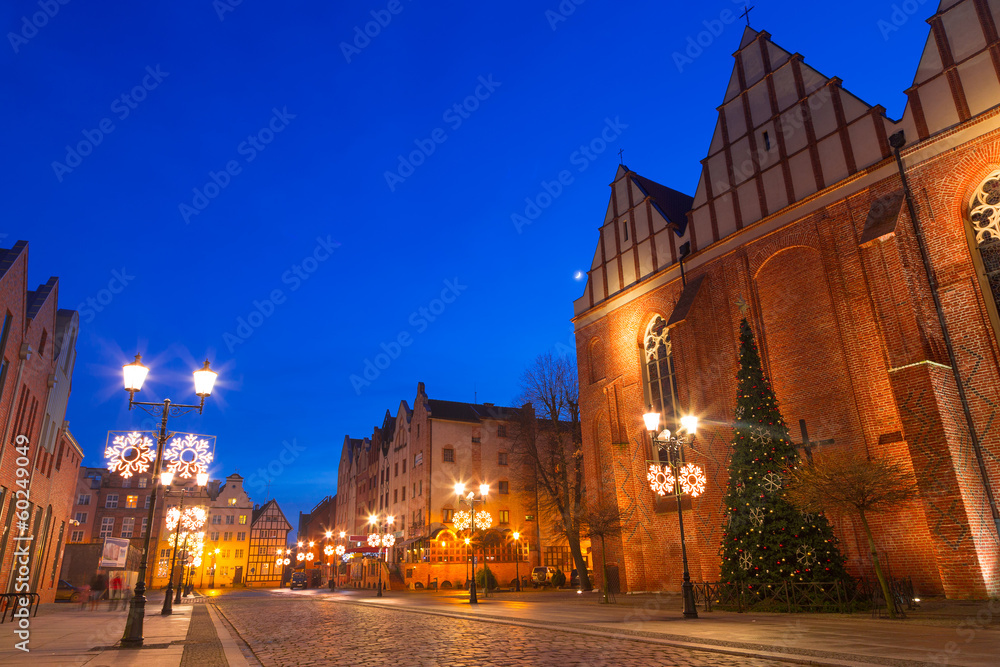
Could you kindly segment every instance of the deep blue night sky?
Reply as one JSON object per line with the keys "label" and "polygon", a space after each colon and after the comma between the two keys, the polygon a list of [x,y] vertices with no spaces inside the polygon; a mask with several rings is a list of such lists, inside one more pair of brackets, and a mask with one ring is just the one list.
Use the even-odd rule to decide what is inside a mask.
{"label": "deep blue night sky", "polygon": [[[206,0],[159,3],[49,3],[59,11],[39,30],[24,29],[21,18],[41,11],[37,0],[4,2],[3,20],[7,37],[2,74],[4,247],[29,240],[31,288],[58,274],[61,307],[80,309],[83,323],[68,418],[90,465],[101,465],[106,430],[141,425],[145,415],[128,412],[119,369],[138,349],[151,369],[142,400],[194,401],[190,372],[207,356],[222,375],[204,414],[173,421],[176,430],[218,434],[215,475],[253,475],[274,460],[286,440],[302,451],[273,478],[272,490],[291,520],[334,489],[343,435],[365,437],[402,398],[411,403],[419,380],[435,398],[506,403],[515,399],[519,373],[538,354],[572,345],[572,303],[585,286],[574,274],[589,267],[621,147],[629,168],[692,195],[742,35],[741,3],[719,0],[697,3],[578,1],[487,3],[393,1],[333,3]],[[818,4],[757,1],[752,24],[871,104],[883,104],[894,119],[900,117],[935,3],[924,3],[913,18],[897,12],[889,1]],[[511,218],[564,169],[574,178],[529,226],[516,229]],[[366,386],[350,380],[400,335],[411,342]],[[610,119],[618,135],[600,155],[575,153],[600,135]],[[374,12],[386,24],[373,39],[353,41]],[[700,55],[679,64],[677,59],[704,30]],[[412,171],[397,158],[424,147]],[[453,105],[479,93],[471,111],[455,112]],[[253,500],[264,501],[264,486],[250,482]],[[82,141],[84,156],[66,155]],[[443,289],[451,303],[438,309]]]}

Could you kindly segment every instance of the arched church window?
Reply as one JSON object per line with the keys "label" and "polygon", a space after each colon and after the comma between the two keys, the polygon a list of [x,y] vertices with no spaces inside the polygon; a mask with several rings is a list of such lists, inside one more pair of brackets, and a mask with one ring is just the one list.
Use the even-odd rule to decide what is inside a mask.
{"label": "arched church window", "polygon": [[980,255],[982,277],[985,283],[984,288],[988,288],[990,293],[986,296],[1000,309],[1000,170],[996,170],[984,179],[971,197],[969,209],[969,217],[975,236],[975,243]]}
{"label": "arched church window", "polygon": [[676,380],[671,352],[671,342],[665,320],[660,316],[655,316],[648,326],[644,338],[644,369],[647,403],[655,410],[659,411],[662,416],[661,424],[672,424],[674,412],[673,407],[676,394]]}

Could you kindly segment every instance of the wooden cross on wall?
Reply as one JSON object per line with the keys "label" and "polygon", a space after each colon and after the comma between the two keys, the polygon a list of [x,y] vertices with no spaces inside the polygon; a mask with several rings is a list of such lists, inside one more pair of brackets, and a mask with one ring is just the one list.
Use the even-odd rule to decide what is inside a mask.
{"label": "wooden cross on wall", "polygon": [[813,465],[812,451],[815,447],[835,444],[835,439],[829,439],[814,441],[810,442],[805,420],[800,418],[799,422],[801,433],[802,443],[792,443],[796,448],[800,448],[805,451],[806,459],[809,465]]}

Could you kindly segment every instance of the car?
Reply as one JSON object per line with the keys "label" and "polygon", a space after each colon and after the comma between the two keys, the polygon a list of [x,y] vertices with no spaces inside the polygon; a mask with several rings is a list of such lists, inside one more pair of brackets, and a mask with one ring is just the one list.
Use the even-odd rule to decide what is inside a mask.
{"label": "car", "polygon": [[305,572],[294,572],[291,577],[290,585],[290,589],[300,588],[307,589],[309,586],[309,582],[308,577]]}
{"label": "car", "polygon": [[57,601],[79,602],[83,595],[83,593],[80,588],[60,579],[58,583],[55,599]]}
{"label": "car", "polygon": [[536,588],[540,586],[549,586],[552,584],[552,580],[556,572],[556,568],[551,566],[540,566],[533,568],[531,578],[533,586]]}

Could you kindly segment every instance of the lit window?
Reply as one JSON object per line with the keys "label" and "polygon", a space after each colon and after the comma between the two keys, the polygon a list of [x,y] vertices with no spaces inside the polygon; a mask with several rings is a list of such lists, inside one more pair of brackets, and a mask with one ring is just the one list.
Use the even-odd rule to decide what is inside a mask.
{"label": "lit window", "polygon": [[126,498],[126,503],[125,508],[136,508],[138,503],[138,495],[128,495]]}
{"label": "lit window", "polygon": [[509,523],[509,510],[499,510],[499,521],[501,524],[505,524]]}
{"label": "lit window", "polygon": [[656,316],[647,327],[644,341],[644,364],[647,404],[660,413],[663,423],[672,423],[673,417],[672,396],[676,391],[676,380],[673,368],[669,332],[662,317]]}
{"label": "lit window", "polygon": [[229,506],[235,506],[237,502],[236,498],[230,498],[228,501]]}
{"label": "lit window", "polygon": [[442,521],[445,523],[451,523],[453,515],[453,509],[442,509]]}
{"label": "lit window", "polygon": [[244,526],[247,522],[247,515],[240,515],[239,520],[239,524]]}

